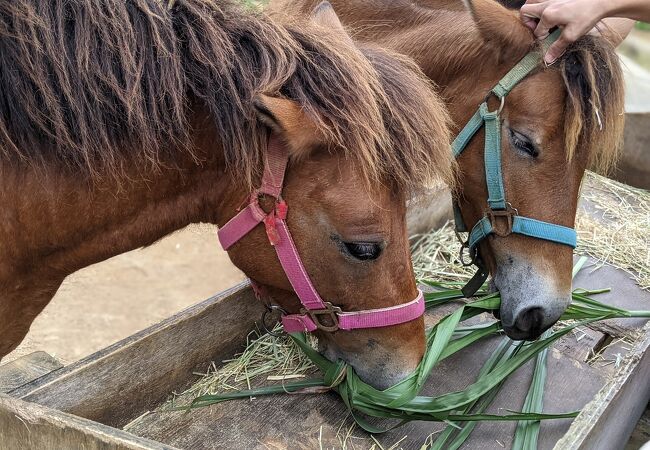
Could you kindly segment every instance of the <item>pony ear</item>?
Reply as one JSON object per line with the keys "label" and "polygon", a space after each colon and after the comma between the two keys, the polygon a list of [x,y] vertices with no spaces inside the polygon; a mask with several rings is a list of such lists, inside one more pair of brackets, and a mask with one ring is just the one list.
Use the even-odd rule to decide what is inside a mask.
{"label": "pony ear", "polygon": [[274,97],[261,94],[255,97],[253,104],[259,119],[274,132],[281,136],[288,146],[293,157],[303,157],[325,142],[324,137],[314,122],[295,101],[279,97]]}
{"label": "pony ear", "polygon": [[349,36],[331,4],[327,1],[323,1],[314,8],[311,15],[311,19],[316,23],[324,28],[343,34],[349,39]]}
{"label": "pony ear", "polygon": [[531,49],[535,41],[533,34],[520,20],[517,12],[508,9],[501,4],[494,0],[463,0],[471,15],[481,36],[485,41],[494,45],[498,49],[501,62],[520,58]]}

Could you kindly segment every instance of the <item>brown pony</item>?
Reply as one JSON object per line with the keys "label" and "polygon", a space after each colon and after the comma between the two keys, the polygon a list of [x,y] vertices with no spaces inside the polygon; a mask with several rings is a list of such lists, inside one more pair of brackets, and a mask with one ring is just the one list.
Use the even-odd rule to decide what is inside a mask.
{"label": "brown pony", "polygon": [[[269,128],[282,138],[291,156],[283,195],[290,207],[288,223],[303,261],[320,295],[349,311],[402,304],[416,296],[405,225],[405,200],[410,191],[452,173],[446,112],[426,79],[412,61],[369,45],[355,46],[328,5],[321,6],[310,20],[280,24],[229,1],[176,0],[171,7],[161,0],[0,0],[0,212],[0,358],[22,341],[36,315],[47,305],[65,277],[78,269],[150,243],[194,221],[223,224],[233,216],[259,181]],[[320,335],[328,356],[348,360],[364,379],[382,388],[399,380],[417,365],[425,348],[422,318],[395,327]],[[230,256],[237,266],[267,289],[287,312],[297,312],[299,304],[260,226],[232,248]]]}
{"label": "brown pony", "polygon": [[[586,36],[574,44],[559,61],[550,67],[541,67],[516,86],[506,99],[502,115],[502,160],[506,198],[523,216],[571,227],[574,223],[581,180],[587,166],[603,171],[611,167],[617,158],[623,126],[623,88],[619,62],[610,43],[601,38]],[[362,41],[375,43],[411,56],[437,85],[450,111],[456,133],[462,128],[494,85],[526,54],[538,45],[529,29],[522,25],[517,14],[492,0],[455,1],[449,0],[392,1],[333,0],[342,21],[354,29],[354,36]],[[493,237],[481,243],[481,252],[493,277],[494,286],[501,292],[502,302],[500,315],[506,334],[515,339],[534,339],[558,319],[570,301],[572,253],[569,247],[515,234],[503,238]],[[487,198],[483,158],[484,133],[481,129],[459,159],[460,176],[456,194],[465,223],[471,228],[483,215]],[[314,0],[276,0],[272,6],[279,11],[310,8]],[[504,2],[516,7],[518,2]]]}

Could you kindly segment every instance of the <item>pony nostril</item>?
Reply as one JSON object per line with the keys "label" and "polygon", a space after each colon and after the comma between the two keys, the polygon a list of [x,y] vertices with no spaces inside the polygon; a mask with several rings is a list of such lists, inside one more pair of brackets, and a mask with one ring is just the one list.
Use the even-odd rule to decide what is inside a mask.
{"label": "pony nostril", "polygon": [[543,330],[544,312],[543,308],[539,307],[530,307],[520,312],[515,319],[514,326],[518,331],[526,335],[526,337],[532,338],[539,336]]}

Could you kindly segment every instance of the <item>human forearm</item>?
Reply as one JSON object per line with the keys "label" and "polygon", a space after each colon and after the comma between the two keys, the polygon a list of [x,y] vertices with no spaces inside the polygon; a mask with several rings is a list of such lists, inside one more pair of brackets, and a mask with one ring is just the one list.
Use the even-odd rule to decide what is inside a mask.
{"label": "human forearm", "polygon": [[601,20],[602,24],[598,24],[596,27],[597,33],[603,36],[611,42],[614,46],[618,46],[626,37],[630,32],[634,26],[635,20],[619,17],[611,17]]}
{"label": "human forearm", "polygon": [[597,0],[603,3],[602,4],[605,12],[602,17],[619,17],[642,21],[650,22],[650,0]]}

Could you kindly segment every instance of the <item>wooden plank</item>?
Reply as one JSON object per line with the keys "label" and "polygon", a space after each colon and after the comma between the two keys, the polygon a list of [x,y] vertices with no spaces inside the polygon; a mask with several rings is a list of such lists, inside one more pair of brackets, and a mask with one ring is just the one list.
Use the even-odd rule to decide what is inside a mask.
{"label": "wooden plank", "polygon": [[192,381],[191,373],[215,358],[219,360],[239,348],[263,311],[263,306],[255,299],[247,281],[193,307],[67,367],[63,368],[11,392],[13,396],[113,426],[120,427],[166,399],[171,392],[186,386]]}
{"label": "wooden plank", "polygon": [[637,424],[628,442],[625,447],[625,450],[638,450],[646,443],[650,442],[650,412],[647,408],[643,414]]}
{"label": "wooden plank", "polygon": [[[336,394],[318,395],[284,395],[225,403],[187,413],[169,412],[151,414],[129,426],[129,432],[182,448],[195,450],[224,448],[244,449],[285,448],[340,448],[342,436],[350,423],[345,407]],[[546,394],[546,412],[563,412],[577,410],[584,406],[605,383],[605,377],[595,368],[568,357],[554,355],[549,358],[549,375]],[[462,389],[474,381],[482,364],[491,354],[499,338],[493,338],[479,343],[441,362],[435,370],[426,385],[423,394],[435,395]],[[442,429],[445,424],[426,422],[413,422],[375,438],[386,448],[405,437],[399,444],[399,448],[419,450],[429,435]],[[503,415],[506,409],[515,410],[521,408],[530,380],[532,365],[528,364],[511,376],[504,386],[490,411]],[[483,423],[464,448],[476,448],[502,450],[504,445],[509,448],[515,423]],[[571,420],[546,422],[543,426],[540,449],[550,449],[570,426]],[[367,434],[358,430],[353,433],[354,448],[370,448],[373,442]],[[577,385],[566,383],[567,378],[584,380]],[[188,402],[192,399],[185,396],[184,401]],[[390,425],[385,421],[378,424]]]}
{"label": "wooden plank", "polygon": [[579,327],[573,332],[559,339],[553,348],[552,356],[559,352],[565,357],[569,357],[582,363],[587,363],[592,356],[598,353],[608,340],[609,336],[597,331],[591,329],[587,327]]}
{"label": "wooden plank", "polygon": [[55,358],[43,351],[38,351],[29,354],[0,366],[0,393],[6,393],[49,373],[64,366]]}
{"label": "wooden plank", "polygon": [[587,450],[609,450],[613,448],[620,448],[628,439],[637,421],[642,414],[650,398],[650,352],[647,351],[650,346],[650,325],[646,325],[643,331],[644,339],[636,343],[634,347],[625,358],[625,363],[617,375],[609,380],[605,386],[582,412],[565,436],[554,447],[558,450],[574,449]]}
{"label": "wooden plank", "polygon": [[[590,257],[583,269],[575,278],[573,284],[573,288],[587,288],[592,289],[611,288],[611,292],[600,294],[594,297],[597,301],[614,306],[630,310],[650,310],[650,293],[640,289],[628,273],[607,264],[603,265],[594,259]],[[624,337],[638,337],[639,330],[643,328],[648,319],[633,319],[612,319],[591,324],[590,328],[615,338]]]}
{"label": "wooden plank", "polygon": [[[262,310],[245,284],[190,309],[76,364],[53,373],[15,390],[13,394],[116,426],[121,426],[163,401],[168,394],[188,384],[194,368],[212,359],[221,360],[245,341],[245,334],[237,324],[246,323],[252,324]],[[317,396],[281,396],[229,403],[188,413],[151,414],[138,421],[129,429],[135,434],[181,448],[193,449],[214,448],[310,448],[340,446],[340,428],[349,424],[344,406],[336,395],[328,394]],[[598,331],[586,330],[588,337],[578,343],[575,336],[568,336],[559,342],[549,357],[549,373],[545,403],[547,413],[579,409],[591,399],[602,385],[611,390],[607,382],[610,373],[584,363],[584,355],[592,348],[598,347],[606,336]],[[424,394],[431,395],[462,389],[474,380],[482,364],[494,349],[494,340],[487,340],[442,362],[427,383]],[[490,411],[498,413],[521,408],[532,370],[530,364],[517,371],[506,383]],[[407,436],[399,445],[406,449],[419,449],[429,435],[443,428],[442,424],[418,422],[409,424],[379,437],[379,441],[387,447]],[[510,444],[514,423],[487,423],[481,425],[465,448],[500,449]],[[539,449],[550,449],[569,427],[570,420],[544,422]],[[625,442],[625,423],[607,422],[607,432],[615,436],[608,444]],[[576,285],[591,288],[602,287],[602,272],[595,272]],[[622,285],[633,282],[623,274],[622,278],[609,278],[604,281],[618,290]],[[636,414],[635,406],[644,399],[628,397],[622,410],[629,408]],[[357,431],[355,443],[366,442],[369,448],[373,443],[365,433]],[[441,310],[427,316],[428,324],[439,321]],[[611,396],[615,397],[630,383],[620,385]],[[228,345],[221,341],[226,333],[232,338]],[[628,300],[612,296],[611,303],[619,302]],[[489,315],[481,315],[476,321],[490,320]],[[567,379],[581,379],[581,383],[566,383]],[[12,439],[18,439],[17,431],[12,429]],[[639,291],[629,291],[639,300]],[[139,447],[105,447],[110,448],[143,448]],[[591,448],[587,447],[555,447],[560,448]]]}
{"label": "wooden plank", "polygon": [[[549,353],[547,367],[548,371],[544,397],[544,411],[548,413],[558,413],[579,410],[587,404],[604,384],[607,377],[596,368],[566,356],[553,348]],[[492,407],[487,411],[496,414],[505,414],[509,410],[520,410],[532,377],[533,363],[529,364],[510,376],[504,384]],[[500,450],[512,448],[512,440],[516,426],[513,422],[492,423],[486,422],[479,424],[464,448],[471,449],[487,449]],[[539,450],[552,449],[555,444],[568,430],[572,421],[569,419],[542,421],[538,446]],[[567,383],[566,379],[580,379],[581,383]]]}
{"label": "wooden plank", "polygon": [[134,436],[126,432],[45,407],[0,394],[0,447],[4,449],[38,450],[49,449],[118,450],[174,450],[171,446]]}

